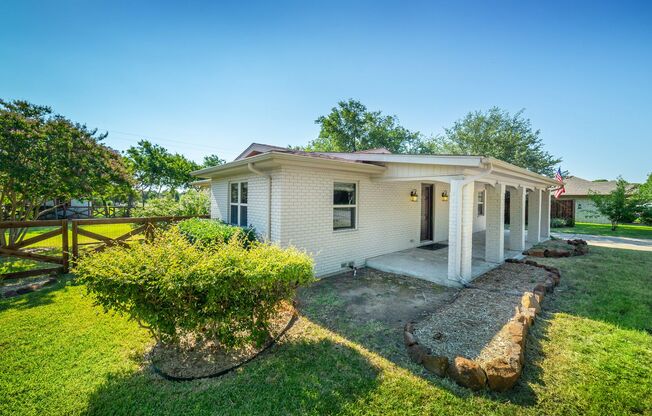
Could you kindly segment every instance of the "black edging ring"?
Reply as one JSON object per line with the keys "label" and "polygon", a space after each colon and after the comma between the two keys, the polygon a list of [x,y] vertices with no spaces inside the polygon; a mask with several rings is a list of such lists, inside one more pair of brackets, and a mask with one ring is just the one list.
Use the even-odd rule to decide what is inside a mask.
{"label": "black edging ring", "polygon": [[252,361],[271,347],[291,328],[298,319],[298,315],[295,309],[290,320],[283,330],[264,347],[264,348],[254,355],[246,360],[231,367],[209,375],[194,377],[180,377],[169,375],[152,363],[150,366],[156,374],[169,381],[179,382],[220,377]]}

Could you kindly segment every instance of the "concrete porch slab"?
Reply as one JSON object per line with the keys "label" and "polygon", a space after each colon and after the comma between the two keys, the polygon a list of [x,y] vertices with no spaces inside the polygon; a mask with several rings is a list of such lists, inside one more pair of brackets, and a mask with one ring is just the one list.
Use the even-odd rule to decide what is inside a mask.
{"label": "concrete porch slab", "polygon": [[[450,281],[447,276],[448,272],[448,247],[433,251],[417,248],[413,248],[366,259],[366,266],[378,270],[418,278],[446,286],[461,286],[456,282]],[[485,249],[485,231],[473,233],[472,260],[472,280],[492,269],[498,267],[501,263],[492,263],[484,261]],[[509,230],[505,230],[505,249],[504,254],[505,258],[518,258],[523,257],[521,252],[507,249],[509,238]],[[526,242],[526,249],[530,248],[533,244]]]}

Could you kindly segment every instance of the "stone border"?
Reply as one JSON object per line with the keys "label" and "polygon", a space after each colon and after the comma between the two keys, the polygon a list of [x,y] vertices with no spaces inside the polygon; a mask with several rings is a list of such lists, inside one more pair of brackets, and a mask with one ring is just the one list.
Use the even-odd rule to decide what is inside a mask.
{"label": "stone border", "polygon": [[16,289],[8,290],[4,293],[3,298],[9,298],[29,293],[37,291],[45,287],[54,284],[59,280],[55,277],[51,277],[46,280],[41,282],[29,284],[24,286],[21,286]]}
{"label": "stone border", "polygon": [[541,310],[540,305],[547,293],[552,293],[554,289],[560,282],[561,274],[558,268],[540,264],[532,260],[512,259],[506,259],[507,263],[524,264],[544,269],[548,272],[546,282],[537,284],[531,292],[524,292],[520,305],[516,306],[514,316],[501,328],[500,332],[504,332],[511,341],[509,345],[504,349],[503,354],[481,365],[475,361],[458,355],[451,364],[446,356],[432,355],[432,351],[419,343],[414,333],[414,321],[405,325],[403,336],[408,355],[413,362],[423,365],[427,370],[441,377],[448,376],[460,385],[475,390],[480,390],[486,387],[494,391],[506,391],[513,387],[520,376],[525,363],[524,354],[528,328],[533,325],[536,316]]}
{"label": "stone border", "polygon": [[586,241],[581,239],[577,239],[573,240],[566,240],[567,244],[574,248],[568,250],[560,249],[532,248],[522,252],[524,255],[528,255],[534,257],[548,257],[553,258],[577,256],[588,254],[588,245]]}

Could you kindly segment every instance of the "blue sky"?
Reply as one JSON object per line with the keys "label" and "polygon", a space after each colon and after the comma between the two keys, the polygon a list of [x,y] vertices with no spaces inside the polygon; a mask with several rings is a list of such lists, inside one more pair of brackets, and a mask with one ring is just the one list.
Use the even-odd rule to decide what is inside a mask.
{"label": "blue sky", "polygon": [[144,137],[197,160],[212,152],[230,160],[252,141],[281,145],[306,143],[319,133],[314,121],[342,99],[356,98],[372,109],[397,115],[404,127],[435,135],[471,110],[483,110],[495,105],[514,112],[523,107],[551,153],[563,157],[562,168],[587,179],[623,177],[641,182],[652,169],[652,2],[554,2],[550,1],[410,2],[232,2],[61,1],[10,1],[3,3],[0,31],[0,98],[20,98],[47,105],[70,118],[109,131],[108,144],[122,150]]}

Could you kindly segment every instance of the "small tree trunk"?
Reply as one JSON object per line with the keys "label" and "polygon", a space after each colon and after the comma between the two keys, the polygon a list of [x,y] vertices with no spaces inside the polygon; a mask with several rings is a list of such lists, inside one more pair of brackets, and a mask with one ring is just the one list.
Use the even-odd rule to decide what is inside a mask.
{"label": "small tree trunk", "polygon": [[612,231],[616,231],[617,227],[617,223],[616,221],[612,221],[611,225],[611,229]]}

